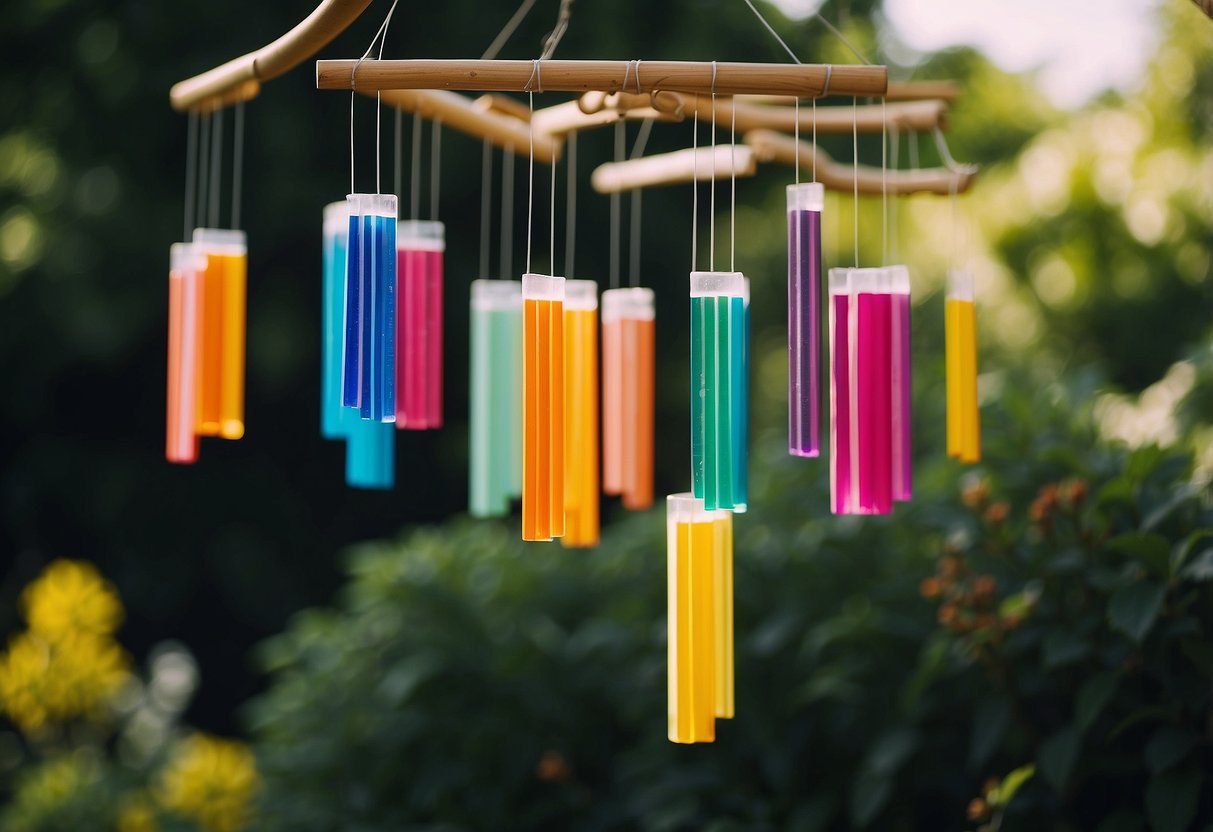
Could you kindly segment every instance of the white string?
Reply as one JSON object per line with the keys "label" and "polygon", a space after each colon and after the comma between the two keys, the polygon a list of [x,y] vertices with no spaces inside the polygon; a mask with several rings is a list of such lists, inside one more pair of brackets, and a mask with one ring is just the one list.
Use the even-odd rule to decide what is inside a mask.
{"label": "white string", "polygon": [[198,112],[191,109],[187,116],[187,132],[186,173],[184,207],[184,226],[183,241],[189,241],[194,224],[195,180],[197,174]]}
{"label": "white string", "polygon": [[437,220],[439,212],[441,180],[441,130],[442,124],[441,119],[437,118],[432,123],[431,144],[431,220]]}
{"label": "white string", "polygon": [[735,154],[736,142],[735,138],[736,120],[735,96],[731,100],[730,150],[730,271],[735,271],[735,251],[736,247],[735,226],[736,180]]}
{"label": "white string", "polygon": [[[631,222],[630,239],[629,285],[635,287],[639,285],[640,260],[641,220],[642,193],[644,189],[637,188],[632,190],[631,208],[630,217]],[[634,159],[640,158],[644,151],[653,125],[653,118],[646,118],[640,128],[629,158]]]}
{"label": "white string", "polygon": [[402,128],[403,110],[397,106],[395,113],[394,127],[394,191],[399,197],[402,193],[403,172],[402,167]]}
{"label": "white string", "polygon": [[853,203],[853,226],[854,235],[853,239],[855,267],[859,268],[859,213],[858,190],[858,172],[859,168],[857,130],[857,95],[853,99],[853,172],[854,180]]}
{"label": "white string", "polygon": [[240,101],[234,107],[234,132],[235,130],[233,157],[233,184],[231,218],[231,228],[236,229],[240,227],[243,168],[244,116],[245,101]]}
{"label": "white string", "polygon": [[512,146],[507,146],[503,151],[502,174],[502,219],[500,252],[501,272],[500,279],[508,279],[512,272],[513,241],[514,243],[513,225],[515,204],[514,195],[515,153]]}
{"label": "white string", "polygon": [[410,176],[410,218],[414,220],[419,219],[420,207],[420,199],[421,175],[420,171],[422,135],[422,117],[420,113],[415,113],[412,119],[411,169]]}
{"label": "white string", "polygon": [[882,196],[882,253],[884,266],[889,264],[888,223],[887,161],[887,145],[888,131],[887,112],[885,100],[881,98],[882,118],[882,161],[881,174]]}
{"label": "white string", "polygon": [[[367,49],[354,65],[351,72],[350,123],[350,194],[354,193],[355,189],[354,166],[354,104],[356,92],[356,74],[362,62],[366,60],[374,49],[378,40],[379,48],[378,59],[382,59],[383,47],[386,41],[386,33],[399,0],[394,0],[383,22],[372,39]],[[376,91],[376,193],[379,193],[380,171],[380,113],[381,99],[380,92]]]}
{"label": "white string", "polygon": [[698,141],[698,120],[699,96],[695,100],[695,108],[693,120],[693,206],[692,229],[692,257],[691,261],[692,271],[697,271],[697,227],[698,205]]}
{"label": "white string", "polygon": [[567,183],[566,206],[566,236],[565,271],[566,277],[574,274],[575,260],[574,262],[576,231],[576,199],[577,195],[576,180],[577,160],[576,162],[577,132],[572,130],[567,137]]}
{"label": "white string", "polygon": [[211,145],[210,192],[208,198],[208,228],[219,228],[219,214],[220,180],[222,160],[223,140],[222,122],[224,110],[220,109],[215,112],[212,123],[213,131]]}
{"label": "white string", "polygon": [[481,201],[480,256],[479,278],[488,279],[490,252],[490,236],[489,231],[491,210],[490,205],[492,181],[491,175],[492,157],[492,147],[489,139],[485,138],[483,142],[482,157]]}
{"label": "white string", "polygon": [[[898,201],[894,200],[892,207],[892,214],[893,220],[891,224],[890,237],[891,241],[890,248],[895,261],[899,261],[901,253],[899,235],[899,227],[900,209]],[[894,171],[899,170],[900,135],[895,122],[891,130],[893,139],[890,165]]]}
{"label": "white string", "polygon": [[[609,281],[612,289],[619,287],[620,274],[621,244],[621,193],[616,189],[610,196],[610,238]],[[614,142],[613,159],[615,163],[622,162],[624,157],[625,125],[622,118],[615,123],[613,133]]]}
{"label": "white string", "polygon": [[[551,165],[550,215],[550,247],[549,256],[550,274],[555,275],[555,231],[556,199],[557,161],[553,159]],[[568,273],[567,277],[574,277]]]}
{"label": "white string", "polygon": [[206,201],[208,193],[209,173],[210,141],[211,129],[210,131],[211,112],[203,112],[200,119],[200,145],[199,154],[197,222],[201,225],[206,222]]}
{"label": "white string", "polygon": [[[528,200],[527,225],[526,273],[531,273],[531,262],[533,219],[534,181],[534,138],[533,119],[528,119],[529,154],[528,159]],[[531,78],[527,81],[528,102],[530,113],[533,117],[534,110],[533,101],[534,92],[531,88],[533,79],[541,92],[540,69],[540,59],[534,60]]]}
{"label": "white string", "polygon": [[712,82],[711,99],[712,103],[711,140],[710,174],[711,178],[709,231],[709,271],[715,271],[715,218],[716,172],[715,158],[716,136],[716,87],[717,61],[712,61]]}

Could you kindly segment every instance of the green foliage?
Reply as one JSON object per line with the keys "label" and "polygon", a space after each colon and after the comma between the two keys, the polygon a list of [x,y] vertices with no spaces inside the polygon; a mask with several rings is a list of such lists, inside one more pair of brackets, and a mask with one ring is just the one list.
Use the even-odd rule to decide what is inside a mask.
{"label": "green foliage", "polygon": [[1003,829],[1036,829],[1061,821],[1086,829],[1118,811],[1160,830],[1185,829],[1197,811],[1213,811],[1200,789],[1211,760],[1203,726],[1211,705],[1212,585],[1188,568],[1213,524],[1208,493],[1193,490],[1186,456],[1153,448],[1132,451],[1094,441],[1089,424],[1073,419],[1073,395],[1055,388],[1028,394],[1008,384],[1003,413],[987,412],[989,467],[957,497],[958,467],[946,460],[921,459],[915,502],[889,518],[832,518],[807,463],[784,457],[776,430],[761,437],[755,452],[753,513],[736,520],[737,718],[720,724],[714,746],[676,747],[665,738],[664,528],[660,510],[612,523],[601,549],[588,553],[517,542],[515,530],[496,523],[457,522],[358,550],[349,558],[350,581],[336,609],[308,611],[259,651],[272,685],[248,710],[267,789],[263,811],[270,829],[695,829],[958,828],[968,810],[975,822],[997,818]]}

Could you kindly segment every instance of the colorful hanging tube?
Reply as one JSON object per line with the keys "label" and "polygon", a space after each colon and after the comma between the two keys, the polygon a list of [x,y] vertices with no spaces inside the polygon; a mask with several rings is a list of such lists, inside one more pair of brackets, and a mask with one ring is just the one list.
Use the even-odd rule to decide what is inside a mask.
{"label": "colorful hanging tube", "polygon": [[166,430],[166,458],[169,462],[187,464],[195,462],[198,456],[197,410],[200,321],[202,306],[202,283],[208,261],[191,243],[177,243],[170,247]]}
{"label": "colorful hanging tube", "polygon": [[226,439],[240,439],[244,433],[244,398],[247,274],[247,246],[244,232],[235,230],[200,228],[194,230],[193,239],[195,250],[206,258],[206,267],[202,276],[201,331],[199,346],[197,412],[197,434],[205,436],[219,436]]}
{"label": "colorful hanging tube", "polygon": [[831,360],[831,471],[832,511],[837,514],[882,514],[891,511],[893,495],[892,480],[892,298],[890,274],[884,268],[832,269],[829,276]]}
{"label": "colorful hanging tube", "polygon": [[565,530],[560,542],[567,547],[586,548],[598,546],[600,534],[598,471],[599,467],[598,396],[598,290],[595,281],[566,279],[563,317],[564,337],[564,504]]}
{"label": "colorful hanging tube", "polygon": [[565,529],[564,491],[564,317],[565,281],[563,277],[527,273],[522,278],[523,314],[523,455],[522,534],[523,540],[542,541],[563,536]]}
{"label": "colorful hanging tube", "polygon": [[912,388],[911,363],[911,295],[909,271],[903,264],[887,267],[892,303],[891,339],[892,347],[891,377],[892,381],[892,494],[894,501],[909,501],[912,497],[912,428],[911,405]]}
{"label": "colorful hanging tube", "polygon": [[358,410],[342,406],[342,361],[349,220],[349,202],[344,201],[326,205],[323,217],[322,361],[321,408],[321,431],[324,438],[346,440],[345,478],[347,485],[357,488],[385,490],[394,487],[395,436],[392,424],[361,419]]}
{"label": "colorful hanging tube", "polygon": [[702,500],[687,492],[667,497],[667,618],[668,740],[677,743],[713,742],[715,738],[715,720],[734,716],[733,603],[733,545],[732,512],[705,510]]}
{"label": "colorful hanging tube", "polygon": [[630,510],[643,510],[651,507],[654,497],[653,489],[655,373],[655,307],[653,290],[645,288],[608,289],[602,293],[603,451],[603,492],[609,495],[620,495],[623,506]]}
{"label": "colorful hanging tube", "polygon": [[801,183],[787,186],[788,251],[788,348],[789,454],[803,457],[818,457],[820,452],[819,416],[820,412],[820,340],[821,220],[824,203],[824,187],[819,183]]}
{"label": "colorful hanging tube", "polygon": [[750,326],[750,280],[743,277],[742,316],[730,318],[731,333],[730,361],[733,417],[732,422],[733,435],[732,442],[734,482],[734,499],[733,512],[746,513],[748,506],[748,477]]}
{"label": "colorful hanging tube", "polygon": [[693,494],[704,500],[706,510],[733,509],[739,505],[738,461],[744,456],[735,451],[739,428],[735,424],[741,413],[737,400],[742,397],[745,382],[739,377],[744,361],[743,343],[745,330],[745,277],[739,272],[692,272],[690,278],[691,322],[691,434]]}
{"label": "colorful hanging tube", "polygon": [[360,418],[380,422],[395,422],[396,256],[396,228],[397,196],[389,194],[349,194],[349,210],[347,266],[346,272],[343,368],[343,406],[358,409]]}
{"label": "colorful hanging tube", "polygon": [[981,457],[980,417],[977,393],[977,353],[974,278],[970,272],[953,270],[949,273],[945,313],[947,416],[947,454],[965,463],[978,463]]}
{"label": "colorful hanging tube", "polygon": [[503,516],[508,513],[511,499],[521,496],[522,480],[522,355],[523,351],[522,288],[520,282],[505,280],[476,280],[471,283],[470,320],[470,352],[469,513],[476,517]]}
{"label": "colorful hanging tube", "polygon": [[397,349],[395,371],[396,397],[396,428],[418,430],[439,428],[442,424],[443,402],[442,378],[443,358],[443,266],[445,246],[443,223],[435,221],[404,220],[398,223],[396,244],[398,288],[397,301]]}

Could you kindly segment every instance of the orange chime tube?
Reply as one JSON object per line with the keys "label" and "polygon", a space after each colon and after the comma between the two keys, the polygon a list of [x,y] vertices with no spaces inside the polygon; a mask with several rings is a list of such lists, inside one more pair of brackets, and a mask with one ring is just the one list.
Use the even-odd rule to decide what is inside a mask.
{"label": "orange chime tube", "polygon": [[624,507],[633,510],[648,509],[653,502],[654,417],[655,371],[655,308],[653,291],[647,287],[606,290],[602,295],[603,356],[603,492],[612,495],[621,495]]}
{"label": "orange chime tube", "polygon": [[598,545],[600,534],[598,471],[598,370],[597,339],[598,297],[597,284],[590,280],[566,280],[563,317],[564,335],[564,389],[566,394],[564,440],[564,499],[565,533],[561,543],[567,547],[589,548]]}
{"label": "orange chime tube", "polygon": [[965,463],[975,463],[981,460],[980,417],[977,393],[977,351],[974,282],[972,272],[953,271],[948,274],[947,296],[945,302],[946,376],[947,405],[946,420],[947,454]]}
{"label": "orange chime tube", "polygon": [[166,431],[166,460],[175,463],[194,463],[198,456],[197,416],[199,323],[201,307],[201,281],[208,262],[190,243],[178,243],[171,246],[170,253]]}
{"label": "orange chime tube", "polygon": [[197,434],[238,440],[244,433],[244,408],[247,244],[244,231],[200,228],[193,231],[194,248],[206,258],[206,267],[202,277],[201,329],[198,373]]}
{"label": "orange chime tube", "polygon": [[527,273],[523,275],[523,461],[522,540],[543,541],[563,536],[565,529],[564,492],[564,319],[565,278]]}

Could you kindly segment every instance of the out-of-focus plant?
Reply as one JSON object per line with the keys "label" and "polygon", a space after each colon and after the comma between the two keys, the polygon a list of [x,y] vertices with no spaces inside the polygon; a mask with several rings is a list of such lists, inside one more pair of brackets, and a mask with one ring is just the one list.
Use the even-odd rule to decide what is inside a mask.
{"label": "out-of-focus plant", "polygon": [[57,559],[21,593],[21,611],[28,628],[12,636],[0,659],[0,710],[20,732],[0,732],[4,750],[18,750],[5,760],[13,778],[0,818],[2,832],[73,832],[86,829],[116,829],[120,832],[162,831],[236,832],[250,825],[252,799],[260,784],[251,753],[242,743],[189,733],[179,721],[196,685],[196,669],[190,655],[179,645],[163,644],[153,652],[146,681],[131,669],[132,660],[115,637],[125,613],[117,593],[91,563]]}

